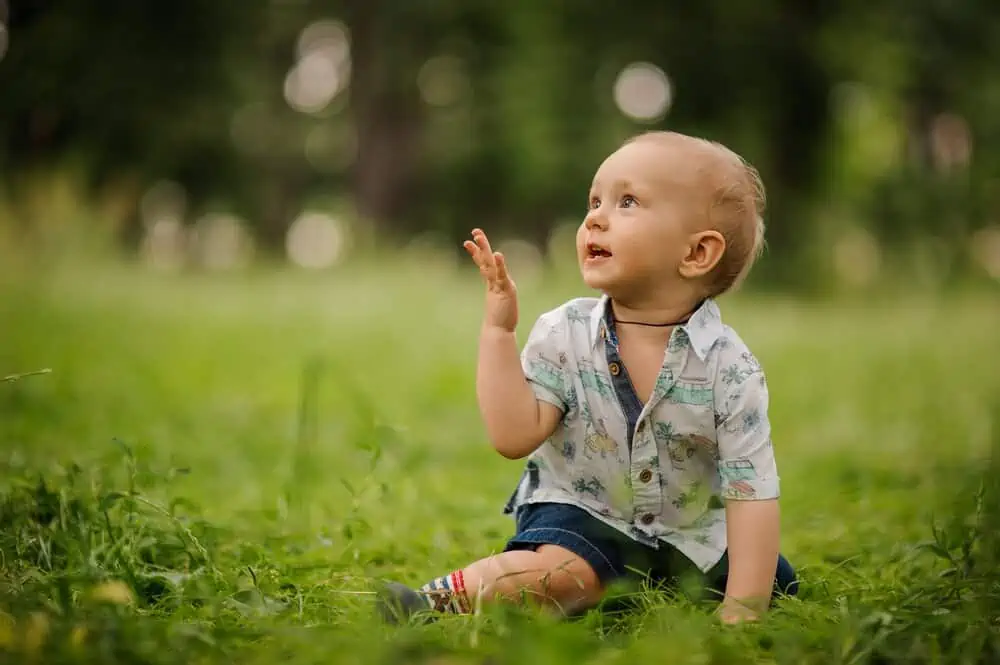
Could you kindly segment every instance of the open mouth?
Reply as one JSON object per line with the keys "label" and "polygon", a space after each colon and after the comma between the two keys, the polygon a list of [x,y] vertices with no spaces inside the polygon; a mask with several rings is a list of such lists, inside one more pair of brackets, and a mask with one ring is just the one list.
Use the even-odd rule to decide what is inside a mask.
{"label": "open mouth", "polygon": [[606,258],[612,256],[611,252],[604,248],[593,243],[587,244],[587,258]]}

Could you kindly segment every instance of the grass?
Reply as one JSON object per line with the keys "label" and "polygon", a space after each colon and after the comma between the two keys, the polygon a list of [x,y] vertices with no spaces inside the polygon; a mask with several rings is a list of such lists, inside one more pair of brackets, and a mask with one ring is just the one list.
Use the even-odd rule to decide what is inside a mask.
{"label": "grass", "polygon": [[[276,271],[237,276],[158,276],[121,268],[9,276],[0,281],[0,376],[51,370],[0,382],[0,655],[11,662],[250,663],[606,663],[651,661],[685,663],[984,663],[1000,657],[1000,588],[994,513],[1000,499],[991,453],[996,431],[1000,310],[990,296],[917,297],[832,303],[745,296],[723,302],[724,314],[754,349],[769,375],[772,420],[783,487],[783,549],[803,578],[800,597],[783,602],[758,626],[720,627],[705,609],[647,592],[628,616],[594,612],[577,621],[557,622],[527,611],[502,608],[429,626],[383,627],[372,614],[371,581],[388,578],[415,584],[500,549],[513,524],[499,512],[522,468],[493,453],[483,437],[474,397],[475,352],[482,293],[474,271],[455,272],[447,263],[403,259],[360,265],[323,277]],[[522,339],[538,313],[579,292],[572,279],[522,280]]]}

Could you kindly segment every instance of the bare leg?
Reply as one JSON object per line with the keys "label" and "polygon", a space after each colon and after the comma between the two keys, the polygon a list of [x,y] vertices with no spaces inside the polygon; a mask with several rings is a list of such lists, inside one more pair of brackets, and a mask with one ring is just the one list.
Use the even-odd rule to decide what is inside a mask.
{"label": "bare leg", "polygon": [[554,545],[542,545],[536,551],[518,550],[506,552],[482,559],[466,567],[463,571],[466,592],[472,605],[496,600],[516,602],[522,599],[568,614],[596,605],[601,599],[603,589],[595,572],[585,560],[565,548]]}
{"label": "bare leg", "polygon": [[553,545],[540,545],[536,551],[509,551],[479,560],[466,567],[430,581],[417,591],[393,581],[387,584],[379,595],[378,610],[386,621],[396,623],[416,613],[470,613],[481,604],[498,601],[516,603],[523,600],[562,614],[572,614],[596,605],[604,592],[597,575],[586,561],[565,548]]}

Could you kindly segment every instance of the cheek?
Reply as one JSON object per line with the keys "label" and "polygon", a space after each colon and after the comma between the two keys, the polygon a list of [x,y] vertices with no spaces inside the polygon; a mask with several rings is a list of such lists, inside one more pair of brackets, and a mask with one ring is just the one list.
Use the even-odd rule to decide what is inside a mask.
{"label": "cheek", "polygon": [[619,229],[615,240],[616,252],[627,252],[634,260],[643,261],[661,251],[663,246],[661,236],[656,230],[637,224],[623,225]]}
{"label": "cheek", "polygon": [[676,269],[684,253],[680,239],[665,229],[655,228],[650,229],[630,231],[625,238],[623,244],[627,251],[629,261],[644,273],[654,274],[669,273]]}

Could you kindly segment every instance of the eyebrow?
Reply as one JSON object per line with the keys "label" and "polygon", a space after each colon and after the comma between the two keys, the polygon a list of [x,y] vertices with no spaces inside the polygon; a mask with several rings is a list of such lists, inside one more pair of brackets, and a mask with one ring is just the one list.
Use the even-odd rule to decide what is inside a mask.
{"label": "eyebrow", "polygon": [[[614,184],[622,189],[631,191],[635,192],[638,189],[631,180],[623,180],[617,181]],[[594,182],[590,188],[590,192],[593,193],[598,183]]]}

